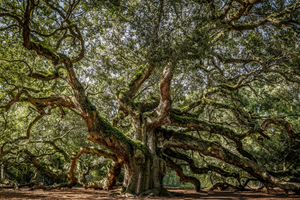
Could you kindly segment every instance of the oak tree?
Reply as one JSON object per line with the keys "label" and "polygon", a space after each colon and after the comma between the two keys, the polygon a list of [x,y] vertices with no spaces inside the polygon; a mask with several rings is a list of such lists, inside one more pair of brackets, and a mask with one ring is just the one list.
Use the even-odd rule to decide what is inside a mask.
{"label": "oak tree", "polygon": [[[2,142],[1,157],[14,154],[14,147],[9,145],[22,141],[38,142],[36,138],[31,138],[31,133],[42,119],[61,114],[69,122],[68,130],[80,123],[84,123],[87,139],[97,145],[95,149],[81,145],[73,156],[66,153],[63,145],[57,146],[55,138],[40,143],[45,143],[65,157],[64,161],[70,163],[69,173],[61,176],[40,166],[32,152],[23,148],[22,152],[29,156],[34,166],[44,173],[57,178],[68,178],[70,182],[51,186],[47,189],[74,185],[79,183],[87,187],[112,187],[123,164],[125,169],[122,190],[125,194],[144,195],[152,193],[159,195],[167,194],[162,183],[167,167],[175,170],[182,180],[194,184],[197,191],[200,191],[200,181],[192,176],[187,176],[176,160],[186,161],[194,175],[214,171],[222,176],[236,178],[239,188],[246,187],[240,180],[240,174],[209,163],[200,169],[195,163],[193,152],[198,152],[203,158],[212,157],[246,172],[254,179],[267,185],[272,184],[285,190],[300,191],[297,177],[300,161],[291,154],[299,155],[299,102],[300,64],[299,49],[300,2],[293,0],[288,1],[278,0],[271,1],[261,0],[136,0],[132,1],[114,0],[91,1],[87,0],[2,0],[0,4],[1,34],[0,78],[1,102],[3,125],[10,123],[4,115],[12,109],[21,118],[22,112],[29,114],[31,121],[23,121],[27,128],[22,135]],[[100,183],[87,183],[82,173],[76,172],[76,161],[83,153],[91,153],[111,159],[107,179]],[[289,159],[267,159],[265,154],[272,156],[272,152]],[[45,127],[52,130],[55,125],[51,124]],[[81,140],[87,140],[81,133]],[[35,186],[42,189],[47,186]],[[278,145],[283,140],[284,146]]]}

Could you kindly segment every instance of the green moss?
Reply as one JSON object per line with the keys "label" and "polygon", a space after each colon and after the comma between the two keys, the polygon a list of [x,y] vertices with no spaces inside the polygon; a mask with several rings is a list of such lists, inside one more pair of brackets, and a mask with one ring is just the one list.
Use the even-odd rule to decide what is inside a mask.
{"label": "green moss", "polygon": [[117,90],[116,95],[119,96],[119,95],[124,93],[128,90],[127,86],[126,88],[123,88],[119,90]]}
{"label": "green moss", "polygon": [[60,53],[57,53],[58,56],[59,54],[60,59],[64,59],[69,60],[69,57],[64,54]]}
{"label": "green moss", "polygon": [[176,108],[172,108],[171,112],[174,114],[179,115],[183,114],[182,113],[180,109]]}
{"label": "green moss", "polygon": [[[131,126],[130,130],[126,133],[124,134],[127,136],[129,136],[131,133],[133,129],[133,127]],[[132,124],[132,122],[130,123]]]}
{"label": "green moss", "polygon": [[186,117],[190,117],[190,119],[195,118],[199,117],[198,116],[198,114],[196,113],[188,112],[190,111],[185,112],[184,109],[173,108],[171,111],[172,113],[176,115],[180,115],[181,117],[186,116]]}
{"label": "green moss", "polygon": [[214,130],[220,132],[224,130],[224,127],[220,125],[216,124],[213,125]]}
{"label": "green moss", "polygon": [[180,109],[181,111],[188,110],[190,106],[189,104],[188,106],[186,106]]}
{"label": "green moss", "polygon": [[51,56],[53,60],[57,60],[59,59],[59,55],[52,50],[51,49],[50,47],[44,46],[46,45],[39,43],[41,42],[34,42],[32,41],[31,43],[35,44],[43,53]]}
{"label": "green moss", "polygon": [[155,95],[150,95],[146,98],[150,100],[155,100],[159,99],[159,96]]}
{"label": "green moss", "polygon": [[183,134],[175,134],[171,137],[176,140],[188,142],[189,141],[195,141],[195,138],[189,135]]}
{"label": "green moss", "polygon": [[216,86],[218,87],[211,88],[205,91],[204,94],[205,95],[208,93],[216,92],[222,88],[220,86]]}
{"label": "green moss", "polygon": [[147,65],[148,64],[139,66],[140,71],[134,76],[129,84],[129,86],[133,86],[136,80],[137,80],[141,77],[142,77],[147,66]]}
{"label": "green moss", "polygon": [[96,111],[97,110],[95,106],[88,100],[87,99],[87,103],[84,105],[86,105],[86,109],[93,111]]}
{"label": "green moss", "polygon": [[193,113],[188,111],[186,114],[188,116],[194,118],[198,118],[198,113]]}
{"label": "green moss", "polygon": [[110,159],[106,165],[107,168],[113,167],[112,166],[113,161],[111,160]]}
{"label": "green moss", "polygon": [[117,119],[123,117],[125,115],[122,111],[120,112],[113,118],[112,122],[113,122]]}
{"label": "green moss", "polygon": [[147,147],[140,142],[141,141],[131,139],[125,135],[120,131],[116,128],[114,127],[108,122],[104,119],[99,116],[101,123],[101,127],[104,133],[106,133],[108,138],[109,137],[111,136],[113,137],[117,140],[123,141],[124,142],[131,147],[133,148],[131,149],[137,149],[141,150],[145,155],[146,153],[147,155],[148,151]]}
{"label": "green moss", "polygon": [[190,117],[182,116],[177,115],[173,113],[171,113],[170,116],[171,121],[175,123],[182,124],[187,124],[192,123],[199,124],[200,122],[196,119]]}
{"label": "green moss", "polygon": [[37,53],[44,56],[49,59],[53,61],[54,64],[58,64],[60,59],[64,59],[69,60],[69,57],[64,54],[60,53],[57,53],[54,51],[49,47],[48,47],[40,42],[36,42],[32,41],[30,42],[33,43],[39,50],[38,49]]}
{"label": "green moss", "polygon": [[141,141],[132,139],[132,142],[134,142],[136,147],[140,150],[145,154],[148,154],[148,149]]}

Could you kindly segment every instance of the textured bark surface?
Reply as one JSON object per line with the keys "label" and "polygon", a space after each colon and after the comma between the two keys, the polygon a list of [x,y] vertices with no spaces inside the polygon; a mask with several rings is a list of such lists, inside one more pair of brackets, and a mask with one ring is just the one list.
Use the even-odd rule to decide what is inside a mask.
{"label": "textured bark surface", "polygon": [[151,194],[153,191],[158,195],[165,195],[166,193],[163,187],[163,178],[166,172],[166,168],[164,160],[158,157],[156,153],[156,139],[154,134],[146,134],[149,136],[146,144],[149,145],[145,147],[149,150],[146,155],[141,152],[137,151],[133,160],[135,164],[133,167],[125,165],[125,174],[123,188],[123,193],[136,194],[143,194],[145,195],[150,192]]}
{"label": "textured bark surface", "polygon": [[[53,64],[52,72],[38,72],[27,64],[29,71],[26,78],[46,82],[61,79],[67,84],[71,94],[32,95],[41,91],[15,85],[15,92],[5,104],[0,106],[7,111],[17,102],[26,103],[35,108],[39,115],[34,118],[26,130],[26,135],[2,144],[0,156],[8,155],[12,149],[7,150],[6,146],[20,140],[29,140],[32,128],[44,117],[51,114],[51,109],[59,109],[61,115],[65,115],[64,109],[68,109],[78,114],[87,125],[87,139],[106,148],[106,150],[86,148],[81,148],[76,155],[71,157],[56,146],[54,141],[43,142],[51,145],[56,151],[61,153],[70,164],[69,173],[57,174],[38,164],[36,155],[27,150],[21,151],[29,156],[34,167],[41,172],[57,180],[68,178],[70,182],[52,186],[34,185],[34,189],[53,189],[73,186],[79,182],[87,188],[95,188],[112,189],[123,164],[125,169],[125,177],[121,191],[126,195],[166,195],[167,193],[163,187],[162,181],[166,171],[166,165],[176,171],[181,180],[194,184],[196,191],[200,191],[201,184],[197,178],[184,175],[182,168],[173,161],[178,159],[187,163],[194,174],[201,174],[213,171],[225,177],[234,177],[242,188],[239,174],[225,171],[219,167],[208,164],[203,168],[197,167],[192,158],[179,151],[189,151],[198,152],[203,155],[216,158],[228,164],[236,166],[267,186],[273,184],[286,191],[300,191],[299,178],[291,176],[289,173],[271,172],[265,169],[243,146],[243,140],[250,135],[259,134],[262,138],[271,139],[265,132],[268,127],[272,125],[283,127],[291,141],[299,140],[300,134],[293,130],[291,124],[283,120],[273,119],[250,112],[246,101],[239,97],[239,92],[247,87],[253,90],[251,85],[255,80],[267,82],[266,74],[279,75],[287,82],[298,83],[298,74],[289,70],[285,73],[268,66],[273,60],[265,62],[265,57],[258,58],[247,53],[247,58],[223,58],[220,51],[213,45],[224,35],[236,31],[253,30],[267,24],[276,29],[278,25],[289,26],[300,24],[293,18],[292,13],[300,9],[300,1],[275,12],[271,12],[255,21],[247,22],[246,14],[262,1],[258,0],[238,1],[227,1],[216,13],[214,1],[191,1],[194,5],[189,8],[197,7],[199,3],[206,5],[208,18],[204,20],[206,25],[198,24],[201,13],[194,22],[196,26],[183,34],[176,35],[176,42],[167,35],[159,35],[165,30],[162,26],[169,26],[164,21],[171,22],[166,13],[176,16],[180,13],[171,13],[173,9],[165,10],[166,6],[172,5],[172,1],[161,0],[148,7],[156,7],[147,36],[150,42],[144,50],[145,54],[136,74],[115,93],[120,114],[110,124],[91,102],[77,64],[84,56],[86,43],[80,28],[69,18],[76,14],[72,13],[81,1],[70,3],[67,11],[46,1],[25,0],[21,11],[11,12],[1,8],[0,18],[7,18],[13,21],[13,25],[19,28],[20,39],[25,50],[31,51]],[[201,93],[195,95],[190,99],[186,98],[190,95],[183,90],[186,107],[176,108],[172,104],[176,99],[177,90],[171,90],[173,74],[182,73],[190,68],[196,71],[202,67],[201,75],[207,74],[207,85],[194,81],[191,87],[201,89]],[[86,182],[84,174],[76,170],[76,160],[84,153],[92,153],[111,159],[107,178],[96,182]],[[50,34],[42,34],[32,29],[36,11],[48,8],[58,14],[61,25]],[[39,42],[39,38],[48,38],[61,31],[66,31],[63,36],[68,32],[78,43],[77,55],[73,56],[76,52],[70,52],[68,56],[58,51],[63,39],[57,41],[55,51]],[[141,99],[136,97],[146,88],[141,88],[150,78],[153,73],[160,74],[159,86],[151,88],[157,95],[146,99],[147,93]],[[194,137],[190,132],[204,132],[223,137],[226,141],[231,139],[233,151],[212,140]],[[203,112],[206,105],[225,112],[232,122],[211,121],[210,116]],[[218,65],[248,64],[253,62],[260,67],[233,73],[221,69]],[[127,135],[118,128],[118,123],[127,117],[131,119],[132,129]],[[211,85],[209,79],[212,71],[218,71],[223,79],[218,79]],[[215,31],[202,38],[202,30]],[[211,188],[230,186],[223,183],[218,183]],[[161,48],[170,38],[170,42],[166,49]],[[296,56],[287,54],[286,60]],[[184,106],[178,100],[175,106]],[[244,15],[246,20],[238,22]],[[54,41],[58,39],[54,37],[48,41]],[[5,182],[12,187],[12,182]],[[66,75],[60,74],[63,69]],[[278,58],[274,54],[274,62]],[[187,24],[183,21],[177,24]],[[157,55],[161,52],[167,55]],[[236,124],[231,128],[231,123]],[[167,130],[168,126],[173,130]],[[268,52],[264,49],[259,51]]]}

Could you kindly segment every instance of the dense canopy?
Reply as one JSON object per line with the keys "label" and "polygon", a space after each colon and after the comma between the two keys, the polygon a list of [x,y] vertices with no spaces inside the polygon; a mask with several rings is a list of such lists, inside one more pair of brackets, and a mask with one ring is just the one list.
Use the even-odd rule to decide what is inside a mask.
{"label": "dense canopy", "polygon": [[[122,182],[122,193],[137,195],[167,195],[163,182],[164,177],[174,170],[182,181],[192,183],[199,192],[201,188],[201,174],[219,175],[221,182],[216,183],[217,187],[231,186],[243,191],[250,180],[259,182],[267,187],[271,185],[279,187],[285,191],[300,191],[300,129],[299,121],[300,113],[300,49],[299,44],[300,22],[300,1],[292,0],[125,0],[103,0],[99,1],[79,0],[0,0],[0,160],[5,177],[1,176],[1,183],[16,186],[28,185],[34,189],[49,189],[73,186],[79,184],[87,188],[112,188],[117,182]],[[43,185],[36,180],[36,175],[42,175],[49,178],[49,182]]]}

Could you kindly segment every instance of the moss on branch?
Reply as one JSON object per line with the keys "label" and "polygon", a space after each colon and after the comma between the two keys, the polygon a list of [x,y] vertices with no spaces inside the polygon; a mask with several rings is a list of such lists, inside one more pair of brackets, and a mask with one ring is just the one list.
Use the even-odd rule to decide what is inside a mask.
{"label": "moss on branch", "polygon": [[196,167],[194,160],[187,155],[179,152],[177,151],[173,151],[172,149],[168,148],[163,152],[166,154],[171,157],[178,159],[183,160],[187,162],[191,170],[194,174],[204,174],[208,172],[208,171],[212,171],[216,172],[221,175],[227,177],[233,177],[239,180],[239,174],[237,173],[233,173],[226,171],[215,165],[207,165],[207,167],[201,168]]}
{"label": "moss on branch", "polygon": [[53,80],[59,78],[59,71],[62,67],[63,66],[58,66],[60,67],[57,67],[54,71],[49,73],[45,75],[46,74],[36,73],[32,73],[28,74],[29,77],[37,79],[44,81],[48,81]]}
{"label": "moss on branch", "polygon": [[144,65],[140,65],[139,68],[140,69],[138,73],[134,76],[128,85],[130,86],[128,87],[134,86],[135,82],[143,76],[146,68],[148,64]]}

